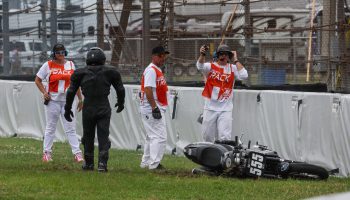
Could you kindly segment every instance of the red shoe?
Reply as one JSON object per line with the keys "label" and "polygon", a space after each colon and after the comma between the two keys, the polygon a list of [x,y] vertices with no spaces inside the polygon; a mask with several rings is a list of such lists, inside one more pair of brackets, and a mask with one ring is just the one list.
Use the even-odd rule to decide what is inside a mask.
{"label": "red shoe", "polygon": [[80,153],[76,153],[74,157],[75,162],[80,163],[84,161],[82,154],[83,153],[78,152]]}
{"label": "red shoe", "polygon": [[52,159],[51,153],[47,152],[46,152],[43,154],[42,161],[46,163],[54,161]]}

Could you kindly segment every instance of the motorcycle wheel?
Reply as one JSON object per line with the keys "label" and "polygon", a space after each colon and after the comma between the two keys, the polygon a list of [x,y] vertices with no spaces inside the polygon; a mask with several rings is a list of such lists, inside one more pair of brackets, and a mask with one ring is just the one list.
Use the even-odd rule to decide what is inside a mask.
{"label": "motorcycle wheel", "polygon": [[288,176],[292,178],[303,179],[323,180],[327,179],[329,176],[327,170],[322,167],[305,163],[290,163],[289,166]]}

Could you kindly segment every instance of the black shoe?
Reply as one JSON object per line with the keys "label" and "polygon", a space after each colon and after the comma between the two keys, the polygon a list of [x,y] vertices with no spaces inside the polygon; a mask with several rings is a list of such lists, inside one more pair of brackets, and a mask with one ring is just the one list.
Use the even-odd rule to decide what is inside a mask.
{"label": "black shoe", "polygon": [[87,164],[85,161],[82,166],[82,169],[88,171],[93,171],[94,169],[94,164]]}
{"label": "black shoe", "polygon": [[107,168],[107,164],[105,163],[100,162],[99,164],[98,162],[98,172],[107,172],[108,171]]}

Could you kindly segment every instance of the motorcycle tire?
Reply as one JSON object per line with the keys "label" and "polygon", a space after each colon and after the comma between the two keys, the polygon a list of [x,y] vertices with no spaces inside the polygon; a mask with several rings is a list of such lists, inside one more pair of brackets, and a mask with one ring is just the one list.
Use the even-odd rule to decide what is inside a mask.
{"label": "motorcycle tire", "polygon": [[327,170],[322,167],[305,163],[289,163],[288,177],[300,179],[307,179],[322,180],[326,180],[329,176],[329,174]]}

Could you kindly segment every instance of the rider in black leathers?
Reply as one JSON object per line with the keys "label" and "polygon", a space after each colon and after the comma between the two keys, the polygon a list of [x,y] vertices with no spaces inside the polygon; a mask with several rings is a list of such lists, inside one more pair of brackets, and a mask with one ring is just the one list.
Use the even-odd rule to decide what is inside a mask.
{"label": "rider in black leathers", "polygon": [[84,157],[85,161],[82,167],[83,170],[93,170],[94,166],[94,146],[95,130],[97,125],[97,132],[99,152],[98,161],[98,172],[107,172],[107,163],[109,156],[109,151],[111,144],[109,138],[109,130],[111,114],[111,110],[108,98],[111,85],[115,88],[117,95],[117,102],[115,106],[117,109],[117,113],[121,112],[124,108],[125,92],[121,77],[118,71],[112,67],[104,66],[106,58],[104,52],[99,48],[95,47],[88,50],[86,62],[87,66],[76,70],[71,77],[71,82],[67,93],[65,109],[65,117],[69,122],[73,116],[71,110],[74,97],[79,87],[81,88],[84,98],[82,117],[83,121],[83,132],[82,143],[84,147]]}

